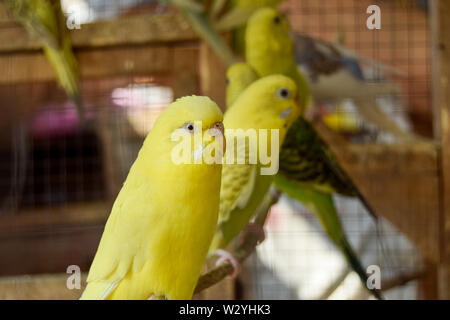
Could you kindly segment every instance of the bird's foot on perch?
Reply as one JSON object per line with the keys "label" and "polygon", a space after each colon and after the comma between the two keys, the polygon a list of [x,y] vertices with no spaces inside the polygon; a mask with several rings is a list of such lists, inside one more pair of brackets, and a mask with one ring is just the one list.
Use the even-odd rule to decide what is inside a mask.
{"label": "bird's foot on perch", "polygon": [[241,239],[241,243],[244,242],[247,237],[251,234],[255,234],[257,238],[258,242],[257,243],[259,244],[265,240],[265,233],[264,228],[260,224],[254,223],[249,223],[246,227],[242,232]]}
{"label": "bird's foot on perch", "polygon": [[232,265],[233,269],[233,273],[228,276],[229,278],[234,279],[239,273],[241,269],[241,265],[239,261],[229,252],[225,250],[220,249],[216,249],[215,253],[219,258],[216,262],[216,266],[217,266],[225,262],[229,262]]}

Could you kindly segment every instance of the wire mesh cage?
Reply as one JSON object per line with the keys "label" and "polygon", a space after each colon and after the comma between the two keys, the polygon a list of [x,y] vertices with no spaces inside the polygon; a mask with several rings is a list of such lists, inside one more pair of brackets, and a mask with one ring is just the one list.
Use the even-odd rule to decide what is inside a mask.
{"label": "wire mesh cage", "polygon": [[[0,45],[0,65],[5,71],[0,77],[0,96],[5,113],[1,120],[0,175],[0,253],[4,258],[0,263],[0,297],[45,298],[65,297],[73,298],[82,293],[52,288],[54,294],[33,294],[19,276],[64,273],[68,265],[79,265],[83,271],[88,271],[113,202],[148,132],[163,109],[178,97],[195,94],[211,95],[224,102],[225,69],[176,10],[157,1],[140,1],[64,0],[62,6],[73,28],[71,36],[81,75],[80,85],[86,118],[84,123],[78,119],[75,106],[55,82],[55,78],[39,47],[4,10],[0,11],[0,37],[18,35],[16,40]],[[429,1],[287,0],[278,7],[288,18],[295,35],[299,67],[308,77],[317,107],[313,116],[341,134],[331,147],[381,217],[376,222],[359,200],[342,196],[333,197],[349,240],[368,271],[379,270],[387,298],[410,299],[429,297],[424,293],[437,284],[424,275],[424,269],[439,256],[439,170],[436,150],[428,145],[411,147],[397,144],[394,136],[379,129],[358,114],[357,102],[375,104],[404,131],[428,138],[433,138],[432,45]],[[266,238],[246,262],[236,282],[228,281],[225,290],[213,292],[212,298],[279,299],[365,299],[371,297],[314,215],[305,207],[284,194],[271,210],[265,226]],[[381,29],[371,30],[366,23],[371,13],[366,9],[375,4],[381,9]],[[339,115],[353,116],[357,124],[349,126]]]}

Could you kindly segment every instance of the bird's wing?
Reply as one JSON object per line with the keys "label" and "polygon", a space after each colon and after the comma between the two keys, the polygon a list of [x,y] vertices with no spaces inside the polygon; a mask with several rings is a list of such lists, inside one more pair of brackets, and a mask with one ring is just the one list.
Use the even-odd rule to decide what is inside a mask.
{"label": "bird's wing", "polygon": [[316,188],[321,191],[331,193],[340,193],[346,195],[352,195],[352,191],[347,189],[347,183],[341,179],[340,172],[333,170],[335,167],[330,165],[334,162],[327,158],[332,156],[331,152],[328,152],[328,147],[320,137],[310,123],[303,118],[299,117],[294,123],[288,131],[280,152],[280,166],[279,173],[284,176],[298,183],[307,184]]}
{"label": "bird's wing", "polygon": [[228,218],[219,223],[209,250],[209,255],[213,254],[218,249],[226,248],[231,241],[246,227],[255,213],[262,204],[265,197],[269,190],[271,184],[273,180],[273,176],[269,175],[262,175],[258,173],[259,167],[255,168],[255,177],[252,191],[249,195],[245,206],[241,207],[236,206],[235,208],[228,213]]}
{"label": "bird's wing", "polygon": [[336,193],[348,196],[355,196],[359,198],[367,208],[371,214],[375,216],[374,211],[355,185],[352,180],[338,162],[332,151],[323,139],[319,135],[311,124],[300,116],[294,123],[289,130],[287,134],[280,153],[280,174],[288,179],[300,184],[315,188],[318,191],[326,193]]}
{"label": "bird's wing", "polygon": [[[276,176],[274,181],[278,188],[292,198],[300,202],[310,210],[319,220],[327,234],[344,256],[347,262],[358,275],[365,288],[368,277],[364,268],[359,258],[347,238],[339,216],[336,210],[331,194],[329,194],[314,190],[313,188],[300,185],[281,176]],[[383,298],[378,290],[372,289],[371,293],[379,299]]]}
{"label": "bird's wing", "polygon": [[336,158],[328,146],[324,141],[322,146],[323,152],[322,151],[323,160],[329,169],[333,172],[335,177],[339,179],[341,185],[345,185],[345,190],[344,187],[340,193],[338,188],[336,192],[345,195],[352,195],[357,197],[363,204],[373,218],[377,219],[377,215],[375,211],[364,196],[359,190],[357,186],[353,182],[353,181],[348,175],[338,162]]}
{"label": "bird's wing", "polygon": [[220,197],[219,222],[221,222],[228,219],[230,212],[236,208],[244,208],[246,205],[254,189],[257,166],[249,164],[224,164],[222,171],[222,177]]}
{"label": "bird's wing", "polygon": [[[160,213],[156,212],[149,214],[152,209],[152,200],[150,196],[152,191],[149,183],[143,183],[138,186],[134,186],[127,181],[118,196],[114,204],[109,218],[106,224],[105,229],[87,279],[88,284],[87,291],[83,294],[85,298],[92,299],[104,299],[111,293],[119,282],[130,272],[139,272],[148,259],[150,254],[149,242],[145,240],[152,231],[152,225],[155,226],[160,219]],[[140,220],[140,224],[135,222]]]}

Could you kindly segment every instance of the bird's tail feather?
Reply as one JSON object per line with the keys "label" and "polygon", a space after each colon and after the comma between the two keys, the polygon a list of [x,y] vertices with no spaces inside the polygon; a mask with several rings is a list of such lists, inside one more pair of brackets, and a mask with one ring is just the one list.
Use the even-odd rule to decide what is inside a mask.
{"label": "bird's tail feather", "polygon": [[395,137],[404,140],[411,141],[415,141],[419,139],[418,137],[411,133],[406,131],[401,128],[380,109],[376,103],[377,102],[362,98],[360,99],[354,99],[356,105],[361,116],[368,121],[376,125],[378,128],[391,134]]}
{"label": "bird's tail feather", "polygon": [[368,289],[367,284],[368,277],[360,261],[357,256],[352,247],[345,236],[344,234],[336,244],[343,254],[347,261],[347,262],[351,267],[358,275],[361,281],[366,288],[372,293],[374,297],[380,300],[384,299],[381,293],[378,289]]}
{"label": "bird's tail feather", "polygon": [[[345,235],[345,231],[342,225],[338,214],[335,208],[333,199],[331,194],[329,194],[314,190],[312,187],[304,186],[291,182],[280,176],[276,176],[274,181],[277,187],[291,197],[299,201],[311,211],[319,220],[330,239],[332,240],[342,253],[350,266],[357,273],[361,280],[363,286],[367,288],[367,275],[351,245],[348,241]],[[379,291],[367,289],[378,299],[383,299]]]}
{"label": "bird's tail feather", "polygon": [[80,119],[84,119],[84,112],[78,85],[78,72],[76,60],[71,49],[66,47],[71,45],[67,44],[61,49],[54,49],[50,47],[44,47],[44,51],[56,74],[58,82],[72,101],[75,103]]}

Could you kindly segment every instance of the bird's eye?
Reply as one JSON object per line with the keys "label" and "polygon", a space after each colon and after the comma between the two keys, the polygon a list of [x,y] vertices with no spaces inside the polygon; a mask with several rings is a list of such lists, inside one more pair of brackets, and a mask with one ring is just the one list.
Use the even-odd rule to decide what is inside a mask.
{"label": "bird's eye", "polygon": [[280,17],[278,16],[274,17],[273,20],[274,24],[279,24],[281,21]]}
{"label": "bird's eye", "polygon": [[285,88],[281,88],[278,92],[278,96],[283,99],[285,99],[289,98],[290,95],[290,91],[289,90]]}
{"label": "bird's eye", "polygon": [[195,127],[194,126],[192,123],[188,123],[184,124],[183,128],[190,132],[194,132]]}

